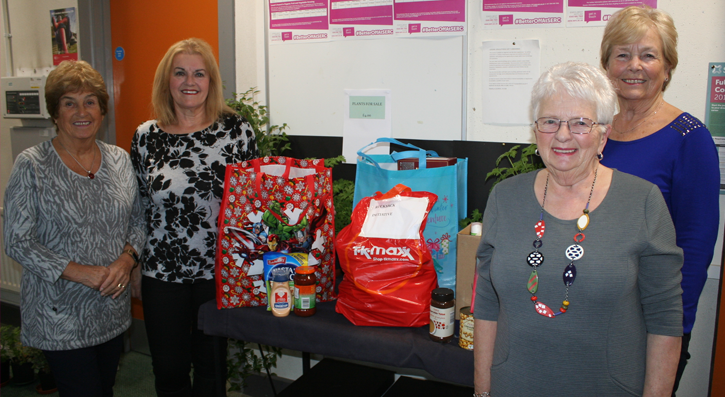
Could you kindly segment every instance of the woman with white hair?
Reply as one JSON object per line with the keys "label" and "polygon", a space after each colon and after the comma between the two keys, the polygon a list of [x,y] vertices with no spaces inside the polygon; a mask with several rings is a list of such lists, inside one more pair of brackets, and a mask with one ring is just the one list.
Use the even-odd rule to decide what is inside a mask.
{"label": "woman with white hair", "polygon": [[489,198],[484,215],[482,240],[477,254],[479,279],[475,293],[475,384],[477,396],[521,396],[544,395],[567,396],[641,396],[668,395],[674,381],[682,331],[681,274],[682,250],[676,246],[674,229],[667,207],[657,186],[636,177],[602,166],[599,161],[611,129],[617,98],[608,78],[600,70],[585,63],[559,63],[544,73],[534,86],[531,103],[533,130],[540,155],[547,168],[511,178],[496,185]]}

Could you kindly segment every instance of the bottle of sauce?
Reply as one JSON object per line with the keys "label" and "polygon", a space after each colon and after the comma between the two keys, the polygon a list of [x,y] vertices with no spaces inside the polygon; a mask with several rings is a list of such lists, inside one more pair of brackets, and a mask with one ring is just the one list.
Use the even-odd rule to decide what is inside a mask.
{"label": "bottle of sauce", "polygon": [[285,317],[289,315],[292,305],[292,297],[289,282],[290,279],[289,274],[289,269],[274,269],[272,272],[271,294],[269,299],[272,299],[272,312],[275,317]]}
{"label": "bottle of sauce", "polygon": [[299,316],[306,317],[315,314],[316,310],[315,304],[316,298],[316,284],[317,280],[315,274],[316,266],[300,266],[296,268],[294,278],[294,313]]}
{"label": "bottle of sauce", "polygon": [[455,313],[455,303],[453,290],[448,288],[438,288],[433,290],[431,294],[429,335],[432,340],[438,342],[445,343],[449,342],[452,337],[454,331]]}

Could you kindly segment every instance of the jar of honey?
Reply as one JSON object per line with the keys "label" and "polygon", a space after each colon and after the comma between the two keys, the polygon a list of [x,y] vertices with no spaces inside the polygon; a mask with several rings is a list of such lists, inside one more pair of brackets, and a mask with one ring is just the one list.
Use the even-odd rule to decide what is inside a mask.
{"label": "jar of honey", "polygon": [[296,315],[305,317],[315,314],[316,310],[315,304],[316,300],[316,287],[317,279],[315,274],[316,266],[300,266],[296,268],[294,278],[294,299],[295,297],[294,312]]}

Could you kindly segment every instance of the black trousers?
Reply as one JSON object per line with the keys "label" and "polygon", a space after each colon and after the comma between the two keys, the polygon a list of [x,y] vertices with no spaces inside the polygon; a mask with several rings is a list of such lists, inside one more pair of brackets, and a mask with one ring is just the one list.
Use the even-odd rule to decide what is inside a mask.
{"label": "black trousers", "polygon": [[[225,395],[225,385],[215,381],[217,373],[222,375],[218,379],[226,379],[226,339],[206,335],[198,329],[198,310],[201,305],[215,298],[215,284],[213,280],[200,280],[192,284],[166,282],[150,277],[142,277],[142,295],[144,318],[155,377],[155,387],[158,396],[206,396]],[[192,364],[194,369],[193,376],[193,385],[190,375]]]}
{"label": "black trousers", "polygon": [[107,342],[99,345],[79,349],[59,351],[43,351],[49,363],[58,388],[59,396],[64,397],[112,397],[116,374],[123,347],[123,333]]}

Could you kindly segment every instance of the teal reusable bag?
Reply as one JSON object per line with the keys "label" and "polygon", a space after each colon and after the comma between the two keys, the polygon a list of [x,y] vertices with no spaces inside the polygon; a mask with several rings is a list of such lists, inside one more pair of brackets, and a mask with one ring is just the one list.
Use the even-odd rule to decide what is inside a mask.
{"label": "teal reusable bag", "polygon": [[[424,150],[413,145],[403,143],[391,138],[381,138],[358,151],[353,208],[364,197],[371,196],[378,192],[387,192],[399,183],[409,187],[414,191],[427,191],[438,195],[438,201],[429,214],[424,234],[426,243],[433,259],[440,287],[455,289],[456,283],[456,255],[458,222],[467,216],[467,158],[458,158],[456,165],[436,168],[425,168],[426,157],[438,157],[437,152]],[[365,154],[364,150],[370,146],[382,142],[392,143],[412,149],[404,152],[394,152],[390,155],[378,154]],[[411,170],[397,170],[397,160],[405,158],[418,158],[419,169]]]}

